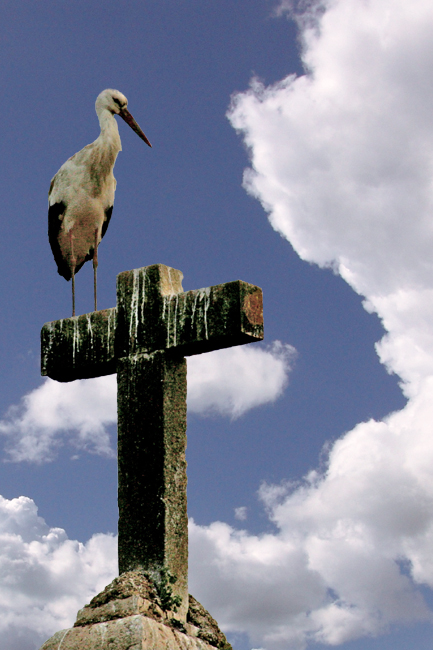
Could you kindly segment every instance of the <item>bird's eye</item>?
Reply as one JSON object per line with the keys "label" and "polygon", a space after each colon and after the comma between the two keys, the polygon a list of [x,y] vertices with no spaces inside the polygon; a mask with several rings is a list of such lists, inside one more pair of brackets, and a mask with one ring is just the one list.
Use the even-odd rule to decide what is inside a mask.
{"label": "bird's eye", "polygon": [[119,107],[120,109],[122,106],[120,100],[117,98],[114,97],[112,98],[113,100]]}

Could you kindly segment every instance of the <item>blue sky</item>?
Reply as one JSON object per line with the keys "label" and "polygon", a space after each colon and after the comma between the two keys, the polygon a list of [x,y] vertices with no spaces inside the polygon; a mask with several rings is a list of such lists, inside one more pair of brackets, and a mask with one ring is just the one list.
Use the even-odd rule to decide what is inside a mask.
{"label": "blue sky", "polygon": [[[151,151],[123,122],[118,124],[123,146],[115,167],[117,187],[112,221],[99,251],[99,308],[115,306],[115,275],[125,270],[159,262],[183,270],[186,291],[239,278],[264,288],[265,343],[196,358],[189,363],[188,466],[188,506],[191,519],[190,590],[223,626],[237,649],[298,650],[336,646],[346,650],[405,650],[431,647],[433,492],[431,477],[432,274],[430,73],[433,12],[424,0],[417,0],[409,7],[388,0],[323,2],[324,12],[292,15],[286,2],[263,0],[92,2],[3,3],[0,33],[3,96],[0,185],[3,202],[0,298],[2,305],[0,424],[3,461],[0,474],[0,604],[5,650],[36,650],[52,632],[72,624],[77,610],[116,575],[115,378],[73,387],[44,382],[39,374],[39,332],[44,322],[71,315],[70,285],[58,276],[47,239],[47,194],[50,180],[64,161],[99,135],[94,101],[103,88],[117,88],[128,97],[130,110],[153,144]],[[87,264],[77,276],[77,314],[92,309],[92,267]]]}

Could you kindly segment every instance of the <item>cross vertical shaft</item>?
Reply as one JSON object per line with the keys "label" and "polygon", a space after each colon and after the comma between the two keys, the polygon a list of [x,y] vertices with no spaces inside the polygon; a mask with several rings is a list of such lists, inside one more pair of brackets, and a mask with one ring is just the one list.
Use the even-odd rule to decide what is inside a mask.
{"label": "cross vertical shaft", "polygon": [[186,361],[182,356],[157,351],[151,354],[138,354],[131,358],[122,358],[118,364],[118,441],[119,573],[143,567],[148,572],[157,574],[164,566],[177,579],[173,587],[173,594],[182,598],[179,616],[185,615],[188,607],[188,544],[186,487],[187,483],[185,454],[186,444]]}

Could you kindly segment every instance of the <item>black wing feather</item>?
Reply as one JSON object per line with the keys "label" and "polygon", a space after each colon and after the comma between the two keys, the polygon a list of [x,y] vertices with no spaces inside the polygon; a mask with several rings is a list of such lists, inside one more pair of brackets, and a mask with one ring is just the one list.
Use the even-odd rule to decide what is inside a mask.
{"label": "black wing feather", "polygon": [[62,216],[66,210],[66,206],[64,202],[59,202],[49,206],[48,217],[48,233],[49,241],[54,258],[58,268],[58,273],[68,281],[71,279],[71,272],[69,266],[63,257],[58,239],[59,234],[62,222]]}
{"label": "black wing feather", "polygon": [[109,223],[111,219],[113,208],[113,206],[111,206],[105,210],[105,220],[102,226],[101,235],[101,239],[103,238],[107,230]]}

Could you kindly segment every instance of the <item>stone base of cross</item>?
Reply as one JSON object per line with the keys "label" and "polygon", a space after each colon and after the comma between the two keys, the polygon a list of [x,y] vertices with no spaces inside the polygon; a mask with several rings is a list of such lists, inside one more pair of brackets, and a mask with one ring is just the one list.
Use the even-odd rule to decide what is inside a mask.
{"label": "stone base of cross", "polygon": [[41,334],[41,374],[62,382],[117,373],[118,391],[118,440],[119,574],[140,568],[157,583],[165,576],[174,576],[173,595],[181,602],[177,614],[180,620],[186,621],[188,606],[188,550],[186,478],[186,356],[256,341],[263,340],[262,289],[241,281],[237,281],[183,293],[181,272],[163,265],[154,265],[121,273],[117,280],[117,307],[48,323],[43,326]]}

